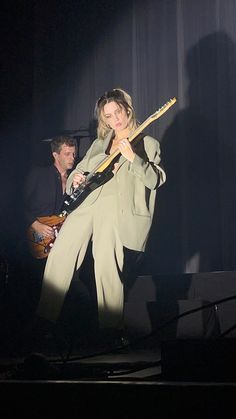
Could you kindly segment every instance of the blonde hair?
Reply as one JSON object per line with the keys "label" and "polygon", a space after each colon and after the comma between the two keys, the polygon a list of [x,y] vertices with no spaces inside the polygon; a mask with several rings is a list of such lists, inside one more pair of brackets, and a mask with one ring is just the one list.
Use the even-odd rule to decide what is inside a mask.
{"label": "blonde hair", "polygon": [[110,126],[106,123],[104,116],[104,107],[107,103],[114,102],[120,107],[124,108],[127,114],[128,118],[128,125],[131,130],[135,129],[138,124],[136,118],[135,113],[132,102],[131,96],[121,88],[116,88],[106,92],[97,100],[95,108],[95,115],[98,121],[97,133],[97,137],[104,139],[111,130]]}

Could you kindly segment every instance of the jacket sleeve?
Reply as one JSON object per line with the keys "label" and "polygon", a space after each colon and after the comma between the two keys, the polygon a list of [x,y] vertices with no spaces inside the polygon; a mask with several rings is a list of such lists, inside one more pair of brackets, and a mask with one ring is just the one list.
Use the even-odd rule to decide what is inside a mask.
{"label": "jacket sleeve", "polygon": [[145,186],[150,189],[154,189],[162,185],[166,180],[166,174],[164,170],[161,165],[161,160],[160,143],[155,139],[149,136],[144,136],[144,153],[136,153],[134,160],[131,164],[130,162],[129,170],[133,175],[138,177]]}

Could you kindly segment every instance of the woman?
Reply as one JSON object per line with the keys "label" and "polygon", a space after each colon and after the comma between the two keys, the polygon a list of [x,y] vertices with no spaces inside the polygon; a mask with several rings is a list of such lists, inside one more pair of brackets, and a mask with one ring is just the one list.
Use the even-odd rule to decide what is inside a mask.
{"label": "woman", "polygon": [[144,252],[152,221],[157,187],[165,182],[165,173],[160,166],[160,146],[157,140],[149,136],[142,136],[129,142],[128,137],[135,131],[137,124],[131,98],[124,90],[117,88],[105,93],[97,102],[95,110],[98,121],[97,137],[82,160],[70,175],[67,181],[67,193],[71,194],[73,190],[86,180],[85,173],[91,172],[108,156],[114,153],[118,156],[112,168],[112,176],[103,184],[94,189],[82,203],[69,214],[61,229],[47,260],[44,276],[41,298],[38,310],[38,314],[54,322],[58,317],[75,270],[79,269],[84,259],[90,238],[92,241],[92,248],[96,286],[99,323],[100,328],[108,328],[123,329],[123,314],[124,298],[123,287],[124,247],[139,252]]}

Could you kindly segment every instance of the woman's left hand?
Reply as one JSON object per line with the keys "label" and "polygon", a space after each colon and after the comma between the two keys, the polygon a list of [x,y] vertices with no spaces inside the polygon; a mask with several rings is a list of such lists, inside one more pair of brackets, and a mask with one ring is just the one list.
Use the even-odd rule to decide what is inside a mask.
{"label": "woman's left hand", "polygon": [[133,162],[134,160],[135,154],[132,149],[131,145],[128,139],[126,138],[121,140],[120,140],[117,145],[117,147],[121,153],[128,161]]}

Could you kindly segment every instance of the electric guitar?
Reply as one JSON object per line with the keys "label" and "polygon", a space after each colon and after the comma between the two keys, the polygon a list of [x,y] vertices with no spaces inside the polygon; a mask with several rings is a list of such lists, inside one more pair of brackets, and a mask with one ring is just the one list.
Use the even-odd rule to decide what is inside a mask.
{"label": "electric guitar", "polygon": [[[119,150],[117,150],[104,159],[92,172],[88,173],[84,182],[69,195],[65,200],[62,207],[62,215],[65,216],[72,212],[76,208],[81,204],[90,193],[101,185],[107,182],[113,175],[114,164],[121,154]],[[174,97],[167,102],[158,110],[146,119],[131,135],[128,139],[131,143],[135,138],[137,139],[139,134],[150,124],[156,120],[166,112],[170,107],[174,105],[177,99]]]}
{"label": "electric guitar", "polygon": [[51,215],[53,216],[38,217],[37,220],[42,223],[52,227],[54,231],[54,237],[45,237],[39,234],[31,227],[28,228],[27,233],[27,238],[30,252],[33,257],[38,259],[42,259],[47,257],[52,247],[62,225],[66,217],[61,215],[57,216],[58,215]]}

